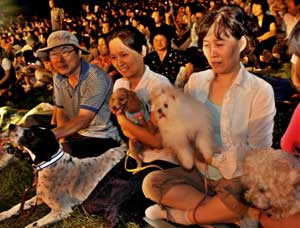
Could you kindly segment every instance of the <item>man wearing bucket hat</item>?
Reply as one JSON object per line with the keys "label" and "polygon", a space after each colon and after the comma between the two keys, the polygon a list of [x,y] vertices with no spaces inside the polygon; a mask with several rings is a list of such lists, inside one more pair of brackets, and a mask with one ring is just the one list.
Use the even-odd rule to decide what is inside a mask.
{"label": "man wearing bucket hat", "polygon": [[119,137],[117,128],[112,123],[110,119],[111,115],[108,105],[108,101],[112,91],[112,81],[105,71],[95,65],[90,64],[81,58],[81,52],[88,52],[80,46],[77,38],[71,32],[61,30],[51,33],[47,40],[47,47],[37,50],[37,56],[48,54],[51,63],[57,75],[54,79],[54,91],[57,127],[53,129],[54,135],[63,142],[64,149],[73,155],[81,158],[97,156],[104,152],[108,149],[114,147],[119,146]]}

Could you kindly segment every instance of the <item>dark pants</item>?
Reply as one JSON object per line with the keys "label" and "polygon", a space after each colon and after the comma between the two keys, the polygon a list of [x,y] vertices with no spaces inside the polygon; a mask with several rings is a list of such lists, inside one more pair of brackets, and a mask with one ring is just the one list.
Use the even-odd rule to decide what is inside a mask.
{"label": "dark pants", "polygon": [[75,134],[67,138],[67,140],[63,143],[63,147],[66,152],[71,154],[73,156],[78,158],[93,157],[99,156],[111,148],[120,146],[119,142],[111,138],[93,138],[84,136],[77,134]]}

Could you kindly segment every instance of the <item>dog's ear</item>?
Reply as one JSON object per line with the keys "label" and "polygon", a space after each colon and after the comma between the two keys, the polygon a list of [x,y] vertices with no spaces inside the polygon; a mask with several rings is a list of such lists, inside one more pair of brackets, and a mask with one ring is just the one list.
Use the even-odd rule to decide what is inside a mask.
{"label": "dog's ear", "polygon": [[114,114],[115,114],[115,110],[113,108],[113,103],[115,98],[114,97],[114,93],[110,96],[109,101],[109,105],[110,111]]}
{"label": "dog's ear", "polygon": [[109,107],[112,113],[115,114],[116,114],[116,112],[120,110],[123,111],[124,108],[127,103],[127,96],[128,90],[124,88],[119,88],[114,91],[109,100]]}
{"label": "dog's ear", "polygon": [[127,98],[128,98],[126,110],[127,112],[132,113],[139,112],[142,108],[142,103],[140,99],[138,97],[136,93],[129,90],[127,92]]}

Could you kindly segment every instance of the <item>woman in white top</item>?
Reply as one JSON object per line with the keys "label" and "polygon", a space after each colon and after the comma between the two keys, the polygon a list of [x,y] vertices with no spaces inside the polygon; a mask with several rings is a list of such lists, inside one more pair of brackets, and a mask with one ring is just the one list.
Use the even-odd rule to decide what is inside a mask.
{"label": "woman in white top", "polygon": [[205,15],[200,25],[199,41],[203,48],[204,53],[211,67],[210,70],[192,74],[185,87],[185,92],[208,105],[212,114],[215,139],[219,149],[215,153],[212,160],[212,164],[209,165],[206,182],[203,173],[195,169],[188,171],[178,167],[172,169],[160,171],[154,171],[147,175],[143,183],[143,191],[145,196],[158,203],[146,209],[146,216],[151,219],[169,219],[177,223],[188,225],[195,224],[231,223],[239,220],[248,210],[242,199],[243,191],[239,178],[241,174],[240,165],[247,151],[252,148],[263,148],[272,146],[273,119],[276,111],[273,90],[269,84],[254,75],[249,73],[240,62],[240,58],[250,50],[253,39],[246,23],[245,14],[240,7],[225,7]]}
{"label": "woman in white top", "polygon": [[[118,88],[126,88],[137,93],[139,97],[145,104],[149,106],[149,95],[154,88],[162,86],[171,86],[171,84],[167,78],[150,70],[148,66],[144,64],[144,57],[146,50],[146,41],[144,36],[136,28],[129,26],[123,26],[116,29],[108,36],[108,44],[111,61],[116,70],[123,76],[114,83],[114,91]],[[125,136],[129,138],[137,140],[148,146],[155,148],[160,148],[162,145],[160,134],[151,132],[146,128],[134,123],[125,116],[121,109],[117,114],[117,119]]]}

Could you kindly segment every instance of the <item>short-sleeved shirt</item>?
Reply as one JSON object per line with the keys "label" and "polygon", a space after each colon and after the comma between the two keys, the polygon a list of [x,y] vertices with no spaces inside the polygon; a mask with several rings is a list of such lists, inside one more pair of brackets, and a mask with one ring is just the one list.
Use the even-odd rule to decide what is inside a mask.
{"label": "short-sleeved shirt", "polygon": [[90,64],[83,60],[82,61],[80,76],[79,81],[75,88],[70,85],[67,77],[59,74],[54,78],[54,89],[55,105],[59,108],[63,108],[68,119],[78,116],[79,110],[81,109],[85,109],[96,113],[96,115],[88,127],[77,132],[83,136],[99,138],[109,138],[118,139],[118,132],[116,127],[114,127],[110,119],[111,113],[108,105],[108,101],[111,95],[113,83],[107,73],[95,65]]}

